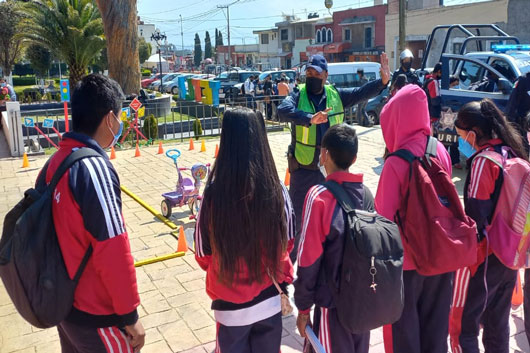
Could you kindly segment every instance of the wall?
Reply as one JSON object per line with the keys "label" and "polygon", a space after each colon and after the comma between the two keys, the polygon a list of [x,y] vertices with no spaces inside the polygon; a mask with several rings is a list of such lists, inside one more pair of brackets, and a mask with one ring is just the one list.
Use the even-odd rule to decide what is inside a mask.
{"label": "wall", "polygon": [[151,44],[151,48],[152,50],[151,55],[156,54],[157,52],[157,45],[155,41],[151,39],[152,34],[155,32],[156,28],[154,24],[139,24],[138,27],[138,35],[144,38],[147,42]]}
{"label": "wall", "polygon": [[300,39],[295,41],[295,46],[293,47],[292,66],[294,66],[300,64],[300,53],[302,52],[306,52],[306,48],[310,45],[310,39]]}
{"label": "wall", "polygon": [[[375,46],[385,46],[385,26],[387,7],[386,5],[377,6],[357,9],[352,10],[338,11],[333,13],[333,28],[334,42],[343,42],[343,35],[342,26],[339,25],[343,20],[357,16],[375,16],[375,22],[373,30],[375,32]],[[358,27],[365,27],[362,25],[355,25]],[[364,31],[363,33],[363,39],[364,37]]]}
{"label": "wall", "polygon": [[[445,24],[487,23],[507,23],[508,5],[508,0],[493,0],[495,1],[477,3],[468,5],[452,6],[439,8],[408,11],[406,25],[407,40],[426,40],[435,26]],[[397,45],[399,37],[399,20],[396,8],[397,0],[389,0],[389,13],[386,17],[385,42],[386,51],[389,56],[390,67],[394,70],[397,66],[399,54],[397,51]]]}
{"label": "wall", "polygon": [[528,25],[528,17],[530,13],[530,0],[509,0],[508,9],[508,21],[506,30],[508,34],[519,37],[522,43],[526,44],[530,44],[530,29]]}

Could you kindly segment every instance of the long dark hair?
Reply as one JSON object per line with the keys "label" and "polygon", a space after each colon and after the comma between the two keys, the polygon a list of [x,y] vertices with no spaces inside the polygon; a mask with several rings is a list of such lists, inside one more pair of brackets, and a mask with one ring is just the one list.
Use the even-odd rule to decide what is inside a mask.
{"label": "long dark hair", "polygon": [[499,138],[507,145],[512,148],[519,158],[528,159],[528,154],[524,146],[522,138],[515,128],[506,118],[492,100],[485,99],[479,102],[471,102],[464,105],[459,111],[455,125],[460,129],[468,131],[473,130],[477,135],[477,143],[481,141],[488,140],[495,138]]}
{"label": "long dark hair", "polygon": [[205,189],[202,207],[207,207],[206,218],[201,217],[199,226],[210,234],[210,244],[219,264],[220,282],[230,285],[242,270],[241,265],[246,264],[249,274],[250,283],[257,281],[261,283],[264,272],[269,271],[272,275],[279,271],[281,256],[287,245],[287,222],[285,213],[283,192],[267,138],[263,117],[246,108],[229,109],[224,113],[219,153]]}

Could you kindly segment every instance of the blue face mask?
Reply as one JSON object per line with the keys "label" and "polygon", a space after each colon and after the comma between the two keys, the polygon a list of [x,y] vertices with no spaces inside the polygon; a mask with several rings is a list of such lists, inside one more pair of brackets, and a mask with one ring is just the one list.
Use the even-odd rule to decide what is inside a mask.
{"label": "blue face mask", "polygon": [[317,165],[320,171],[325,178],[327,177],[327,172],[325,168],[326,167],[322,165],[321,166],[320,161],[318,161],[318,165]]}
{"label": "blue face mask", "polygon": [[458,149],[466,158],[470,158],[472,156],[477,152],[475,148],[468,142],[467,141],[467,137],[466,135],[466,139],[459,137],[458,141],[459,145],[458,144]]}
{"label": "blue face mask", "polygon": [[[114,135],[114,138],[110,145],[107,148],[113,147],[117,142],[123,131],[123,127],[124,125],[123,121],[118,119],[114,113],[113,114],[114,118],[119,121],[120,125],[119,129],[116,135]],[[111,128],[109,126],[109,128],[111,131],[111,133],[113,133]]]}
{"label": "blue face mask", "polygon": [[1,82],[0,87],[6,87],[7,84],[6,83],[2,83]]}

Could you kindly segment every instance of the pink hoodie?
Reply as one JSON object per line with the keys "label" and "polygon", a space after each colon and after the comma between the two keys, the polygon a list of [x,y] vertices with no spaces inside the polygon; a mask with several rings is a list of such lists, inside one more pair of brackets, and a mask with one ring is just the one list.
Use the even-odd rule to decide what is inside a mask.
{"label": "pink hoodie", "polygon": [[[431,132],[430,127],[430,119],[426,94],[418,85],[411,84],[404,87],[386,104],[381,113],[381,124],[383,136],[390,154],[400,149],[406,149],[417,156],[424,155],[427,139]],[[409,179],[409,163],[394,155],[386,160],[380,177],[375,202],[377,212],[392,221],[407,191]],[[444,146],[438,141],[437,156],[450,176],[452,171],[450,157]],[[404,258],[404,270],[415,270],[414,266],[409,259],[405,251]]]}

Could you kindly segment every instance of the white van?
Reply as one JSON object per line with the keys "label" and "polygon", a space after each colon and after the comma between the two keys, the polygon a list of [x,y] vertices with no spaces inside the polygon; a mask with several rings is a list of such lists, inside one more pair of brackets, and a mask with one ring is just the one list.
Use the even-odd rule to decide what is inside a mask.
{"label": "white van", "polygon": [[361,86],[357,72],[358,69],[363,69],[365,78],[369,81],[372,81],[380,78],[380,63],[372,62],[347,62],[343,63],[328,63],[328,82],[338,88],[344,88],[357,87]]}

